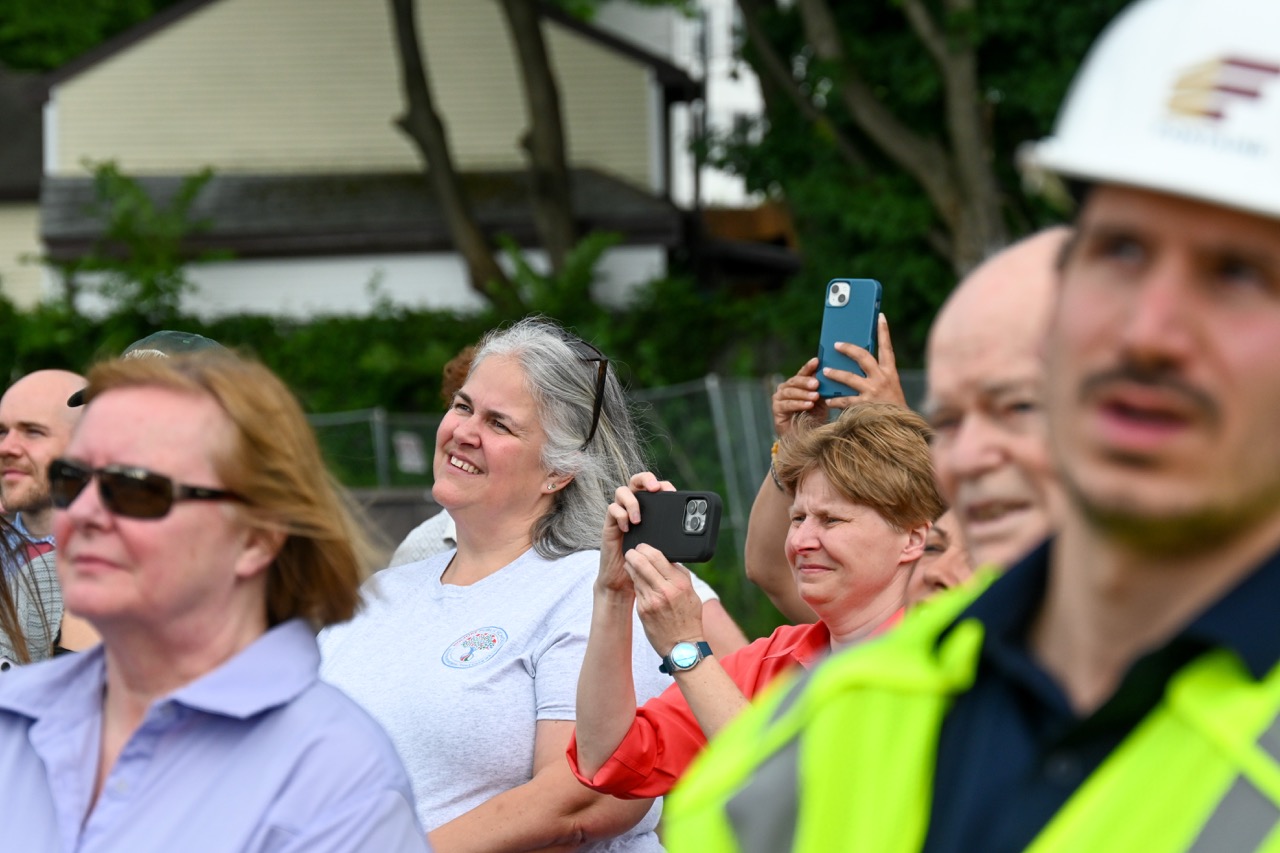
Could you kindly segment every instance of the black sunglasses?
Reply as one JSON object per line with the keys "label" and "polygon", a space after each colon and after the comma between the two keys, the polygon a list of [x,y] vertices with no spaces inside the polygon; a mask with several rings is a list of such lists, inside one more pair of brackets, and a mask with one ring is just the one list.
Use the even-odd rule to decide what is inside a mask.
{"label": "black sunglasses", "polygon": [[104,506],[112,513],[124,517],[139,519],[158,519],[164,517],[172,508],[175,502],[185,500],[223,500],[244,501],[242,497],[231,491],[180,484],[165,476],[137,467],[110,465],[93,469],[62,459],[55,459],[50,465],[48,473],[52,501],[55,507],[62,509],[69,507],[93,478],[97,478],[100,498]]}
{"label": "black sunglasses", "polygon": [[591,344],[566,332],[561,336],[564,341],[582,361],[598,365],[591,426],[586,439],[579,450],[585,450],[590,444],[597,430],[602,408],[607,377],[608,359],[600,350]]}

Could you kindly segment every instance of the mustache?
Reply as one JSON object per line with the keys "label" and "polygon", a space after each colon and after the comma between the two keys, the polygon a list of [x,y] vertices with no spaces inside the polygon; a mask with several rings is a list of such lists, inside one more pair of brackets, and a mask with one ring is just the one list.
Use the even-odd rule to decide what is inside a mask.
{"label": "mustache", "polygon": [[1186,382],[1167,368],[1125,362],[1113,368],[1097,372],[1085,377],[1081,384],[1079,399],[1082,403],[1107,391],[1109,386],[1120,383],[1137,385],[1161,390],[1179,397],[1199,414],[1211,423],[1218,423],[1221,415],[1220,406],[1209,393]]}

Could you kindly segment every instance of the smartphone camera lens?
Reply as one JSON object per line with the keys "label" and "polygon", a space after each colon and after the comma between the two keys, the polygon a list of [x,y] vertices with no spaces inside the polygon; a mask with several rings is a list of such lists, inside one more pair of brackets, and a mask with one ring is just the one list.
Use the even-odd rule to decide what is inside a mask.
{"label": "smartphone camera lens", "polygon": [[836,298],[836,304],[841,305],[846,304],[848,300],[848,296],[845,294],[839,294]]}

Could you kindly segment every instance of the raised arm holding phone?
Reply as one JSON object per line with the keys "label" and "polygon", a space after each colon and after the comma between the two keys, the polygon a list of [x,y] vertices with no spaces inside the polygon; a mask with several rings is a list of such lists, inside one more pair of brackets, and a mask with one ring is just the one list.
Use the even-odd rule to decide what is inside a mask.
{"label": "raised arm holding phone", "polygon": [[[928,428],[919,416],[904,407],[870,402],[851,407],[833,423],[797,429],[783,440],[776,466],[789,498],[785,554],[797,593],[821,618],[812,625],[788,625],[734,653],[722,657],[698,645],[706,639],[686,570],[647,543],[623,551],[623,533],[642,521],[637,493],[673,490],[649,472],[633,476],[628,486],[618,489],[608,511],[596,584],[592,625],[578,687],[577,730],[569,748],[570,764],[579,780],[593,789],[621,797],[655,796],[669,791],[704,745],[764,687],[795,666],[811,667],[835,648],[851,645],[893,623],[905,600],[910,569],[923,552],[931,523],[943,510],[928,458]],[[631,644],[631,613],[633,601],[648,638],[675,678],[675,685],[637,708],[625,663]]]}
{"label": "raised arm holding phone", "polygon": [[[772,398],[772,410],[775,433],[780,440],[789,433],[796,418],[801,416],[815,424],[826,423],[831,409],[842,409],[862,401],[881,401],[906,407],[886,318],[881,313],[877,320],[877,354],[850,342],[836,342],[833,348],[858,364],[864,375],[836,368],[824,368],[825,379],[852,389],[857,394],[824,398],[819,391],[819,358],[811,358],[792,376],[779,385]],[[791,622],[798,624],[814,622],[818,616],[799,597],[791,578],[783,547],[787,532],[790,498],[780,486],[771,467],[770,473],[763,479],[750,513],[745,549],[745,570],[748,578],[765,592],[778,610]]]}

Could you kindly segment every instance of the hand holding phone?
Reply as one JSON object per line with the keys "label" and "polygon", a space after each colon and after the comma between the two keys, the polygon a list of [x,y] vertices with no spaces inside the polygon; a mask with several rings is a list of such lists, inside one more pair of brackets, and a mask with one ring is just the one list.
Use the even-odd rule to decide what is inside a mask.
{"label": "hand holding phone", "polygon": [[881,284],[873,279],[833,279],[826,286],[824,307],[818,355],[818,393],[823,398],[857,396],[857,391],[824,375],[823,369],[827,367],[852,372],[865,377],[864,372],[855,360],[837,351],[834,345],[838,342],[851,343],[863,348],[875,356],[877,352],[877,325],[880,312],[882,289]]}
{"label": "hand holding phone", "polygon": [[628,551],[641,543],[649,544],[662,553],[669,562],[693,563],[707,561],[714,555],[722,511],[722,501],[717,493],[706,491],[660,491],[656,492],[637,492],[635,496],[639,504],[641,520],[623,534],[623,549]]}

